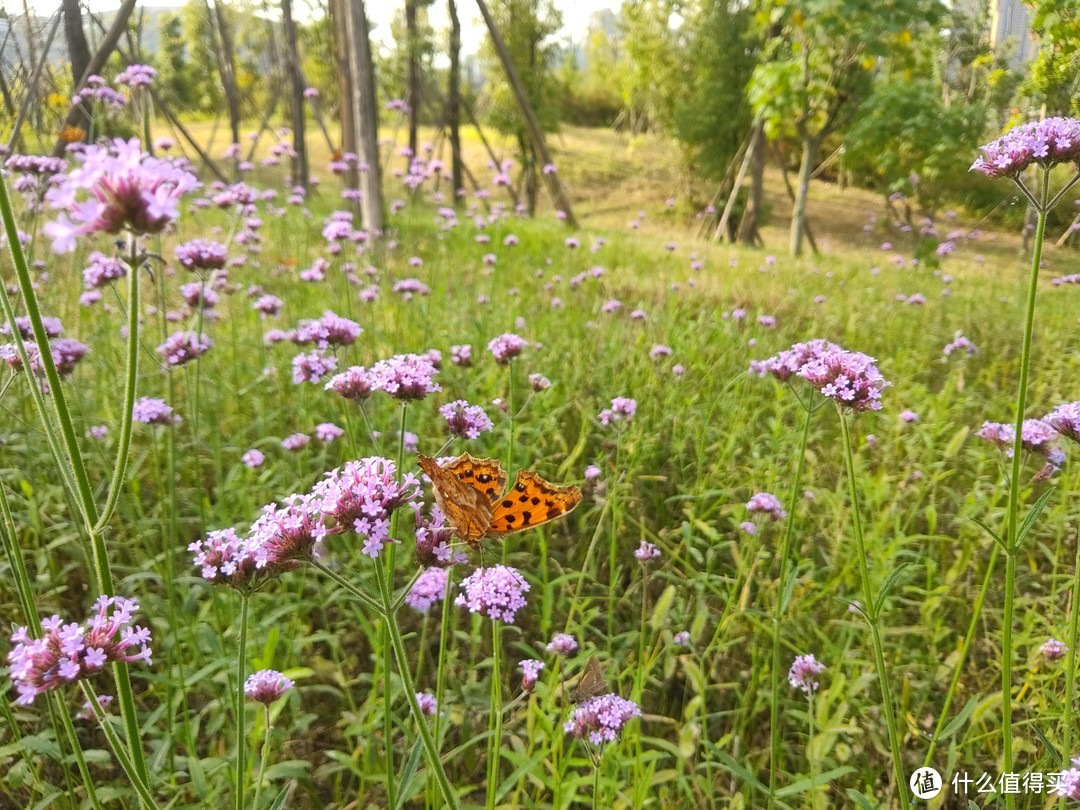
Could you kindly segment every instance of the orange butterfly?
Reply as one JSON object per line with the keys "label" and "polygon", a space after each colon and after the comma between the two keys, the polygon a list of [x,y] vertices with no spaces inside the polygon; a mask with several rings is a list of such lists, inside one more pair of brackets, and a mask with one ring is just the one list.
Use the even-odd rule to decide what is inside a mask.
{"label": "orange butterfly", "polygon": [[507,477],[499,462],[493,459],[477,459],[466,453],[442,466],[435,459],[422,454],[418,456],[419,465],[432,481],[436,501],[458,537],[480,550],[484,539],[502,537],[547,523],[569,513],[580,503],[582,496],[578,486],[554,486],[535,473],[524,470],[518,472],[513,486],[504,493]]}

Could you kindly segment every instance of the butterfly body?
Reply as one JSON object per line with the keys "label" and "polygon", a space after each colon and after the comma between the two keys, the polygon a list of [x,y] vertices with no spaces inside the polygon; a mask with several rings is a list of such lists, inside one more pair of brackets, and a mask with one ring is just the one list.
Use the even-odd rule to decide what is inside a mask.
{"label": "butterfly body", "polygon": [[603,668],[598,658],[594,655],[590,657],[583,672],[570,692],[569,696],[571,701],[576,703],[611,692],[604,674]]}
{"label": "butterfly body", "polygon": [[443,466],[433,458],[421,454],[418,458],[420,467],[432,481],[436,501],[459,538],[480,549],[484,539],[502,537],[547,523],[572,511],[581,502],[581,491],[575,486],[555,486],[531,471],[519,471],[512,486],[504,492],[507,476],[500,463],[493,459],[478,459],[466,453]]}

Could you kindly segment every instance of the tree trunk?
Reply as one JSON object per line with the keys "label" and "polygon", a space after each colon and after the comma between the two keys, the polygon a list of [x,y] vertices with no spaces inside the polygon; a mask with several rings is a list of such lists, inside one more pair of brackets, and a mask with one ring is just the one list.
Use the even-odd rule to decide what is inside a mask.
{"label": "tree trunk", "polygon": [[[350,70],[348,30],[347,26],[349,13],[347,7],[347,0],[331,0],[330,5],[331,20],[334,33],[339,92],[339,117],[341,128],[341,151],[356,154],[357,149],[354,125],[355,121],[352,104],[352,88]],[[355,166],[351,163],[344,177],[346,188],[357,188],[359,182]]]}
{"label": "tree trunk", "polygon": [[292,160],[292,185],[309,189],[309,170],[306,146],[304,98],[304,84],[297,45],[297,29],[293,18],[291,0],[281,0],[285,41],[285,59],[291,86],[291,116],[294,156]]}
{"label": "tree trunk", "polygon": [[804,136],[802,140],[802,153],[799,173],[795,193],[790,232],[790,253],[794,256],[801,256],[806,225],[806,210],[808,199],[810,181],[819,145],[818,141],[814,138]]}
{"label": "tree trunk", "polygon": [[[218,67],[229,115],[232,143],[240,144],[240,114],[238,94],[235,75],[235,63],[232,36],[221,0],[214,0],[212,26],[216,33],[215,41],[218,51]],[[238,164],[239,156],[234,161],[234,166]]]}
{"label": "tree trunk", "polygon": [[363,164],[359,176],[359,185],[362,196],[360,204],[363,227],[373,236],[382,231],[384,219],[380,159],[378,141],[374,67],[369,36],[369,28],[363,0],[346,0],[348,7],[347,23],[349,46],[348,52],[351,81],[353,115],[359,161]]}
{"label": "tree trunk", "polygon": [[756,245],[760,239],[759,228],[761,213],[765,159],[765,141],[764,122],[759,120],[754,127],[751,144],[748,148],[752,150],[751,175],[751,182],[746,207],[739,224],[737,239],[741,244]]}
{"label": "tree trunk", "polygon": [[[62,0],[65,35],[71,68],[73,86],[77,84],[83,76],[90,61],[90,52],[89,47],[82,23],[82,13],[79,0]],[[78,105],[79,115],[73,125],[87,133],[90,127],[88,110],[85,105]]]}
{"label": "tree trunk", "polygon": [[[484,0],[476,0],[520,109],[533,147],[535,159],[545,165],[553,163],[542,131],[506,45]],[[556,171],[541,175],[546,182],[555,207],[565,213],[565,222],[572,227],[577,227],[577,223]]]}
{"label": "tree trunk", "polygon": [[[100,73],[109,57],[117,46],[123,33],[126,29],[128,20],[136,5],[137,0],[124,0],[123,4],[117,12],[112,24],[100,45],[91,58],[82,75],[77,81],[74,91],[82,89],[90,75]],[[70,125],[74,126],[82,112],[77,107],[73,106],[68,113],[64,126]],[[54,146],[53,156],[62,156],[65,152],[67,142],[60,137]]]}
{"label": "tree trunk", "polygon": [[450,64],[449,71],[449,86],[446,112],[451,148],[452,187],[455,201],[459,199],[458,192],[464,189],[463,165],[461,151],[460,128],[460,67],[461,27],[455,0],[448,0],[448,9],[451,26],[450,30],[449,53]]}
{"label": "tree trunk", "polygon": [[418,145],[417,131],[420,103],[420,69],[418,57],[419,43],[419,37],[417,27],[417,0],[405,0],[405,12],[407,39],[407,101],[409,108],[409,146],[412,156],[416,157]]}

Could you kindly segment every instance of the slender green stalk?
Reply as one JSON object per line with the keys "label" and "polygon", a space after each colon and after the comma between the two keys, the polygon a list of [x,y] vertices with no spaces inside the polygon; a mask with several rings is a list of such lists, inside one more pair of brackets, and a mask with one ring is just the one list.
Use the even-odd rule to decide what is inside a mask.
{"label": "slender green stalk", "polygon": [[[102,806],[87,765],[84,753],[80,744],[65,701],[61,694],[52,692],[49,696],[49,714],[55,730],[56,726],[62,726],[64,730],[64,735],[72,746],[72,754],[75,760],[86,791],[88,799],[95,810],[102,810]],[[70,771],[65,761],[64,766],[65,778],[69,791],[73,791],[74,786],[71,778]]]}
{"label": "slender green stalk", "polygon": [[130,245],[127,306],[128,310],[128,340],[120,434],[113,474],[109,487],[106,501],[94,526],[94,531],[103,531],[112,515],[123,486],[129,455],[133,422],[133,410],[137,385],[139,346],[138,336],[140,312],[139,301],[139,286],[141,265],[135,237],[130,236]]}
{"label": "slender green stalk", "polygon": [[593,810],[597,810],[600,806],[599,799],[600,769],[599,762],[594,762],[594,776],[593,787],[592,804]]}
{"label": "slender green stalk", "polygon": [[361,601],[368,607],[377,612],[381,616],[383,612],[383,604],[361,587],[351,582],[316,559],[311,559],[310,563],[335,582]]}
{"label": "slender green stalk", "polygon": [[[418,727],[428,764],[436,779],[443,797],[445,807],[460,810],[460,804],[442,765],[436,744],[419,703],[409,667],[409,661],[396,616],[391,612],[386,623],[389,630],[390,640],[407,700],[414,719]],[[392,605],[392,595],[380,565],[374,565],[383,605],[387,608]]]}
{"label": "slender green stalk", "polygon": [[[154,799],[147,782],[140,777],[128,752],[120,737],[116,734],[100,706],[97,695],[87,680],[82,680],[80,685],[87,700],[90,708],[98,722],[118,762],[138,794],[144,807],[150,810],[156,810],[158,806]],[[66,712],[62,713],[70,725],[70,719]]]}
{"label": "slender green stalk", "polygon": [[[813,752],[815,719],[814,716],[814,693],[812,689],[808,694],[808,730],[807,757],[810,774],[810,787],[808,792],[811,808],[815,807],[815,797],[817,773],[818,769],[817,762]],[[902,791],[903,787],[901,784],[900,788]]]}
{"label": "slender green stalk", "polygon": [[787,588],[787,565],[791,552],[797,507],[799,501],[802,478],[805,468],[805,460],[812,417],[814,409],[804,403],[804,418],[795,473],[787,504],[787,514],[780,556],[778,582],[773,620],[771,689],[770,704],[770,759],[769,782],[769,807],[773,806],[777,784],[777,775],[781,757],[779,710],[781,682],[783,678],[781,659],[781,626],[784,609],[784,599]]}
{"label": "slender green stalk", "polygon": [[436,679],[436,704],[439,709],[436,714],[434,723],[435,727],[435,741],[441,745],[442,706],[444,697],[446,670],[449,664],[449,654],[448,645],[450,634],[450,626],[452,615],[450,600],[453,587],[453,565],[447,571],[447,577],[442,605]]}
{"label": "slender green stalk", "polygon": [[494,810],[499,783],[503,708],[501,690],[501,622],[493,619],[492,624],[493,665],[491,679],[490,702],[491,720],[489,724],[492,733],[488,746],[488,773],[486,799],[487,798],[486,810]]}
{"label": "slender green stalk", "polygon": [[1067,655],[1066,680],[1066,694],[1063,721],[1061,760],[1061,767],[1063,771],[1071,767],[1070,754],[1072,744],[1074,705],[1075,704],[1077,645],[1080,641],[1080,538],[1077,538],[1077,545],[1074,566],[1073,586],[1071,592],[1069,635],[1069,649]]}
{"label": "slender green stalk", "polygon": [[245,694],[244,690],[249,602],[250,596],[242,593],[239,625],[237,668],[235,723],[236,733],[236,766],[234,795],[235,803],[235,810],[245,810],[244,799],[246,780],[246,753]]}
{"label": "slender green stalk", "polygon": [[863,608],[872,632],[873,649],[887,727],[897,795],[903,810],[908,810],[910,805],[901,755],[898,728],[885,662],[877,612],[874,605],[858,499],[858,494],[850,433],[845,412],[838,406],[843,440],[849,489],[850,508],[853,532],[855,536],[864,601]]}
{"label": "slender green stalk", "polygon": [[[1048,210],[1050,169],[1041,167],[1038,215],[1027,296],[1019,384],[1016,402],[1015,429],[1007,511],[1005,596],[1002,635],[1002,713],[1003,773],[1013,772],[1012,729],[1012,675],[1014,595],[1018,549],[1019,500],[1021,483],[1023,425],[1027,399],[1035,308],[1042,251]],[[1010,810],[1015,806],[1014,794],[1006,793],[1006,807]]]}
{"label": "slender green stalk", "polygon": [[[394,612],[392,601],[387,601],[383,613],[383,625],[381,633],[382,661],[384,691],[383,696],[383,734],[387,800],[391,807],[396,806],[396,792],[395,771],[393,761],[393,715],[391,681],[393,651],[389,639],[390,632],[388,624]],[[404,400],[401,405],[396,472],[396,479],[400,483],[403,473],[408,402]],[[395,568],[396,542],[387,545],[384,563],[388,590],[392,591]],[[395,511],[391,518],[390,538],[396,538],[399,511]]]}
{"label": "slender green stalk", "polygon": [[254,797],[252,805],[252,810],[258,810],[266,766],[268,760],[271,742],[272,728],[269,705],[266,705],[264,719],[265,721],[266,731],[261,753],[259,768]]}
{"label": "slender green stalk", "polygon": [[974,635],[980,620],[983,605],[996,569],[999,547],[994,542],[981,587],[975,601],[972,614],[967,631],[962,644],[959,658],[956,662],[944,702],[924,759],[923,768],[930,765],[945,726],[949,719],[949,712],[957,690]]}
{"label": "slender green stalk", "polygon": [[[99,514],[62,384],[49,344],[36,294],[19,240],[14,216],[5,182],[0,178],[0,213],[25,309],[30,320],[40,364],[49,383],[53,408],[66,450],[68,464],[62,460],[54,441],[50,440],[58,470],[66,482],[74,482],[74,496],[89,536],[98,593],[104,595],[116,595],[103,532],[99,525]],[[124,723],[130,756],[136,772],[146,785],[151,782],[142,749],[136,708],[127,665],[119,661],[113,667],[118,703]],[[47,437],[54,428],[36,383],[31,387]],[[127,339],[135,346],[138,342],[138,319],[134,318]],[[6,315],[14,321],[5,289],[0,296]],[[137,300],[131,300],[128,308],[138,310]],[[128,368],[127,377],[131,378],[133,371]],[[138,288],[136,279],[134,289],[137,295]],[[21,347],[21,339],[15,342]]]}

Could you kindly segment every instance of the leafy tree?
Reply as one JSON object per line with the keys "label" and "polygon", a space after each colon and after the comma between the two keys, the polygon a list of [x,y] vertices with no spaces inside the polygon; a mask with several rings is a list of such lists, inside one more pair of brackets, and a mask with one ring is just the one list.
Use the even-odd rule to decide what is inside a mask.
{"label": "leafy tree", "polygon": [[1044,102],[1049,115],[1080,115],[1080,0],[1037,0],[1027,3],[1033,10],[1032,29],[1039,39],[1040,50],[1031,67],[1030,77],[1025,89]]}
{"label": "leafy tree", "polygon": [[769,135],[793,134],[801,145],[801,158],[790,235],[790,253],[798,256],[802,251],[809,184],[820,146],[827,137],[850,121],[871,90],[874,69],[886,56],[895,59],[911,53],[916,34],[938,20],[942,9],[937,0],[764,0],[758,18],[778,34],[769,40],[765,57],[755,69],[748,89],[755,112],[764,116]]}
{"label": "leafy tree", "polygon": [[732,0],[719,0],[704,6],[698,14],[684,24],[688,31],[687,62],[691,68],[685,92],[676,100],[673,111],[674,136],[691,151],[695,162],[705,175],[715,178],[722,176],[751,125],[752,112],[745,91],[757,61],[756,37],[751,32],[752,16],[745,4]]}
{"label": "leafy tree", "polygon": [[[559,122],[558,85],[555,74],[559,56],[559,50],[555,37],[562,27],[562,19],[552,0],[500,0],[490,4],[490,10],[524,86],[524,91],[543,131],[555,131]],[[526,131],[520,110],[492,45],[487,43],[484,53],[485,75],[490,86],[492,99],[491,122],[502,133],[513,136],[518,145],[519,158],[525,173],[525,191],[530,214],[535,212],[539,187],[539,172],[538,157]]]}

